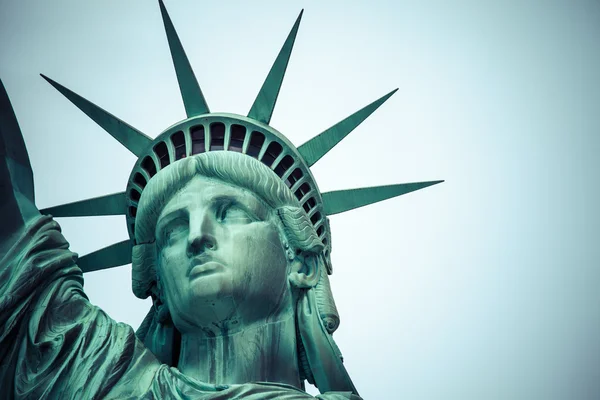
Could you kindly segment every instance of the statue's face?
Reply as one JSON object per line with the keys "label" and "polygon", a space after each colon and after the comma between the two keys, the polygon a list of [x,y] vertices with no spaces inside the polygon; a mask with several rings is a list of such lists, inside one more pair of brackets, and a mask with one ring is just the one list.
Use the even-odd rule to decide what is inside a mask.
{"label": "statue's face", "polygon": [[176,327],[183,332],[200,328],[213,330],[217,326],[234,329],[266,319],[281,308],[282,302],[290,302],[290,286],[287,279],[288,267],[274,210],[251,192],[213,179],[197,176],[169,200],[159,216],[156,228],[156,238],[159,254],[158,273],[163,299],[167,304]]}

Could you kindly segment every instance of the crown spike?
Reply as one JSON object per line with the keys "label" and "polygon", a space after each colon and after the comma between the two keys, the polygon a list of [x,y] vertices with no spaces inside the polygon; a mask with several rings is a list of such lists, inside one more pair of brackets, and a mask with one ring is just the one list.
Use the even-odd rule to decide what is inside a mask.
{"label": "crown spike", "polygon": [[267,76],[247,116],[264,123],[269,124],[277,99],[287,67],[291,53],[297,33],[302,16],[303,10],[301,11],[294,24],[294,25]]}
{"label": "crown spike", "polygon": [[81,268],[83,272],[89,272],[107,269],[128,264],[132,262],[132,244],[131,240],[126,240],[106,247],[79,258],[77,264]]}
{"label": "crown spike", "polygon": [[125,192],[121,192],[93,198],[56,206],[40,210],[41,214],[50,214],[56,217],[69,217],[92,216],[124,215],[126,210],[126,199]]}
{"label": "crown spike", "polygon": [[162,0],[158,0],[171,54],[177,77],[186,113],[188,118],[199,115],[210,113],[209,109],[182,45]]}
{"label": "crown spike", "polygon": [[410,183],[363,188],[335,191],[323,193],[322,197],[324,205],[324,211],[326,215],[333,215],[388,199],[443,182],[443,180],[434,181]]}
{"label": "crown spike", "polygon": [[298,147],[299,152],[307,163],[309,167],[313,165],[329,151],[334,147],[378,108],[382,104],[399,89],[394,90],[351,115]]}
{"label": "crown spike", "polygon": [[144,154],[144,150],[149,146],[152,141],[148,136],[94,104],[41,73],[40,75],[82,111],[116,139],[126,148],[138,157]]}

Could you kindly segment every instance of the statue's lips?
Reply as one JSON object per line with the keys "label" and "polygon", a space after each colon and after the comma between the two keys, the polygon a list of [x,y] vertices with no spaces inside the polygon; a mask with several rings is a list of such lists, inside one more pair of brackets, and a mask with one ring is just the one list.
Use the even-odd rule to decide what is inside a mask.
{"label": "statue's lips", "polygon": [[226,268],[218,262],[214,261],[206,261],[208,262],[200,263],[196,264],[190,271],[189,275],[190,279],[198,278],[199,277],[208,275],[214,273],[223,271]]}

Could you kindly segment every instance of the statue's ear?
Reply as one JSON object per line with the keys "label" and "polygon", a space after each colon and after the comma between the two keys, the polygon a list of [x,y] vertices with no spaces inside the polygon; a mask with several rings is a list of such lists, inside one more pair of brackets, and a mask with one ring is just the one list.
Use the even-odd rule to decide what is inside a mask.
{"label": "statue's ear", "polygon": [[319,268],[321,268],[318,261],[318,256],[312,253],[304,253],[294,258],[291,262],[290,272],[288,278],[292,285],[297,288],[311,288],[315,287],[319,279],[320,273]]}

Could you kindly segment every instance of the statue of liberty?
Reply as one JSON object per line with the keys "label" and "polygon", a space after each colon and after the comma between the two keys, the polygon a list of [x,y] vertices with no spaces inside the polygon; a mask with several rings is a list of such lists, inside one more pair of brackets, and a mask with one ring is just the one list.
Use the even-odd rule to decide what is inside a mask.
{"label": "statue of liberty", "polygon": [[[393,94],[394,90],[297,147],[269,124],[300,22],[301,12],[276,59],[247,116],[222,113],[211,113],[162,1],[160,7],[187,117],[153,139],[49,78],[44,78],[137,157],[125,191],[41,210],[34,205],[33,174],[17,120],[2,84],[0,92],[0,177],[2,227],[0,235],[0,391],[6,399],[201,399],[297,399],[312,398],[304,390],[305,380],[317,386],[323,399],[360,399],[332,336],[340,321],[329,284],[331,239],[328,216],[427,187],[441,181],[412,183],[320,193],[310,168]],[[138,298],[152,298],[153,306],[137,331],[112,319],[88,301],[82,286],[85,272],[120,266],[132,263],[132,290]],[[130,239],[81,257],[72,252],[53,217],[95,216],[124,214]]]}

